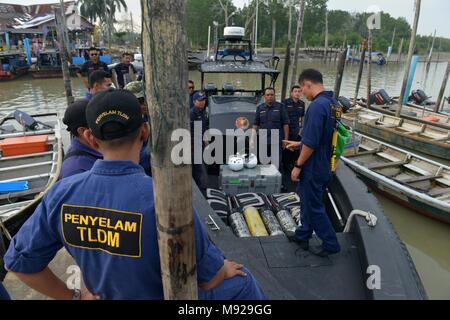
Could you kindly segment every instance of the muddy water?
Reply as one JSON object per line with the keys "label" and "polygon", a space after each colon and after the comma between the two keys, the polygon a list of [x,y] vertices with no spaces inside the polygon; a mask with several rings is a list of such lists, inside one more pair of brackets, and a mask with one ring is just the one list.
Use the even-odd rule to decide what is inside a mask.
{"label": "muddy water", "polygon": [[[450,226],[425,218],[378,195],[379,200],[393,223],[402,240],[406,243],[430,298],[435,299],[450,299]],[[56,110],[63,115],[65,104],[64,89],[62,79],[36,80],[26,77],[14,81],[0,83],[0,117],[17,108],[30,112],[47,112]],[[385,88],[391,96],[399,95],[405,65],[393,63],[386,66],[373,66],[372,75],[372,89]],[[446,65],[445,63],[432,63],[428,76],[426,76],[426,65],[422,63],[418,65],[412,89],[420,88],[425,90],[427,94],[436,98],[438,94]],[[207,76],[206,82],[215,83],[219,89],[225,83],[230,82],[237,88],[252,88],[259,89],[261,85],[260,79],[254,76],[239,77],[234,75],[229,77]],[[311,67],[317,68],[323,72],[326,87],[333,88],[337,65],[333,62],[324,64],[313,61],[301,61],[300,69]],[[347,66],[343,81],[341,94],[350,97],[354,96],[358,65],[354,63]],[[73,78],[72,83],[75,95],[81,98],[84,94],[84,89],[78,80]],[[195,71],[191,71],[190,76],[199,87],[200,81],[200,74]],[[366,81],[364,77],[359,96],[366,96]],[[281,76],[277,84],[277,90],[281,91]],[[445,94],[450,95],[450,81]],[[450,111],[450,106],[445,104],[446,111]],[[367,71],[367,67],[364,72],[365,77]]]}

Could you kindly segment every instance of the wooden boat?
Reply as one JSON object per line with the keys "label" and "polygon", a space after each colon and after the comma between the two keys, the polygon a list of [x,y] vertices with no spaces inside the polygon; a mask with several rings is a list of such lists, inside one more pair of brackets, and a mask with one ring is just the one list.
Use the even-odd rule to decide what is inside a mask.
{"label": "wooden boat", "polygon": [[389,198],[428,217],[450,224],[450,167],[417,155],[369,137],[355,133],[359,137],[360,143],[358,147],[348,150],[342,160],[363,177],[369,186]]}
{"label": "wooden boat", "polygon": [[[420,109],[403,104],[400,117],[406,119],[439,127],[446,129],[450,129],[450,115],[446,115],[441,113],[437,113],[427,109],[423,107]],[[395,116],[397,106],[396,104],[384,105],[378,105],[372,104],[369,109],[385,114]],[[365,108],[367,107],[367,103],[361,100],[358,100],[357,103],[361,106]]]}
{"label": "wooden boat", "polygon": [[60,55],[58,51],[54,50],[47,50],[40,53],[37,59],[37,64],[36,69],[31,72],[33,78],[62,78],[62,69]]}
{"label": "wooden boat", "polygon": [[446,159],[450,159],[450,130],[445,129],[411,120],[399,118],[365,109],[356,109],[342,115],[342,119],[345,124],[351,127],[356,131],[385,141],[389,143],[419,152],[440,158]]}
{"label": "wooden boat", "polygon": [[[0,225],[8,239],[9,232],[15,231],[21,225],[22,221],[31,214],[39,203],[45,192],[58,180],[63,154],[60,121],[56,113],[31,116],[38,122],[33,131],[28,128],[24,130],[22,125],[13,117],[5,117],[0,122],[0,147],[2,151],[2,157],[0,157],[0,187],[4,190],[0,194]],[[46,137],[46,145],[30,144],[30,139],[42,139]],[[14,140],[10,139],[15,139],[14,146],[8,149],[11,155],[6,155],[6,145]],[[11,185],[21,184],[23,188],[11,190]],[[36,150],[42,148],[46,150]]]}
{"label": "wooden boat", "polygon": [[7,52],[0,52],[0,81],[10,81],[15,79],[28,73],[29,69],[26,59],[22,57],[19,53]]}
{"label": "wooden boat", "polygon": [[[414,108],[414,109],[422,111],[425,107],[425,110],[429,111],[433,111],[434,110],[434,106],[432,105],[422,106],[417,104],[410,101],[407,104],[407,106]],[[442,111],[437,112],[444,115],[450,115],[450,113]],[[398,98],[394,98],[391,100],[395,103],[398,103]]]}

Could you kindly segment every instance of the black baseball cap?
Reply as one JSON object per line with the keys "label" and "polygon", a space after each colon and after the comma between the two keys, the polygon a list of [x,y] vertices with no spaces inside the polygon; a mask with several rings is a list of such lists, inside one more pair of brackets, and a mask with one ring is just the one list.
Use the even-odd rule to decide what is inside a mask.
{"label": "black baseball cap", "polygon": [[67,127],[67,131],[70,131],[73,135],[77,135],[77,129],[81,127],[88,127],[86,116],[86,108],[89,102],[88,100],[84,99],[80,99],[71,104],[66,110],[64,115],[63,122]]}
{"label": "black baseball cap", "polygon": [[[140,128],[144,121],[139,101],[132,93],[126,90],[119,90],[109,89],[97,93],[89,103],[86,109],[86,119],[89,127],[96,138],[104,141],[118,139],[128,135]],[[110,123],[115,123],[114,129],[107,132],[103,129],[105,125]]]}

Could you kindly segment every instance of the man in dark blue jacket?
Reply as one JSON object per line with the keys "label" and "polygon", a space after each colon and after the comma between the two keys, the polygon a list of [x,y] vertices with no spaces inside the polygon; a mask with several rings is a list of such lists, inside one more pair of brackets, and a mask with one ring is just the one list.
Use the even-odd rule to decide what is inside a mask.
{"label": "man in dark blue jacket", "polygon": [[88,129],[87,121],[85,115],[87,106],[89,102],[88,100],[77,100],[67,108],[62,122],[67,126],[67,129],[72,137],[70,146],[62,164],[60,179],[62,179],[77,174],[82,173],[91,169],[96,161],[103,158],[102,154],[92,148],[87,140],[84,136],[84,132]]}
{"label": "man in dark blue jacket", "polygon": [[[332,138],[336,125],[336,120],[332,110],[332,105],[337,103],[331,91],[325,91],[323,84],[323,76],[319,71],[312,69],[306,69],[300,76],[299,82],[304,95],[311,103],[306,114],[304,127],[302,133],[300,156],[297,161],[291,175],[292,180],[299,183],[297,188],[301,201],[301,217],[302,225],[296,230],[295,239],[303,249],[308,249],[313,253],[323,257],[339,252],[340,248],[335,231],[327,215],[323,201],[324,195],[332,177],[331,167],[332,147]],[[309,248],[309,242],[314,231],[322,241],[322,246],[318,248]],[[288,148],[299,147],[301,142],[288,143]]]}
{"label": "man in dark blue jacket", "polygon": [[[128,299],[132,300],[163,299],[163,293],[152,180],[139,165],[139,153],[143,143],[149,137],[149,126],[144,121],[139,103],[132,93],[122,90],[98,92],[87,109],[86,118],[90,129],[83,134],[104,156],[104,160],[97,161],[91,171],[61,180],[49,190],[36,210],[12,240],[4,259],[6,268],[35,290],[55,299]],[[195,232],[195,248],[199,297],[205,299],[265,299],[264,295],[253,276],[240,265],[225,259],[222,254],[209,239],[194,210],[193,221]],[[49,263],[64,245],[81,269],[87,290],[70,290],[48,267]]]}

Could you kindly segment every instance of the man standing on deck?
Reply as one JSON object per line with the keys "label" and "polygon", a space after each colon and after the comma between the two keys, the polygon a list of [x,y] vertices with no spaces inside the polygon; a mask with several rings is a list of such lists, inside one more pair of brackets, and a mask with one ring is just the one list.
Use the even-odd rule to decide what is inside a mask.
{"label": "man standing on deck", "polygon": [[[305,103],[300,99],[301,95],[301,90],[300,86],[296,85],[291,88],[291,97],[285,100],[284,103],[288,114],[289,120],[289,141],[300,141],[300,131],[303,126],[303,122],[305,113]],[[283,166],[286,172],[291,172],[295,161],[299,156],[299,150],[291,151],[286,149],[283,153]]]}
{"label": "man standing on deck", "polygon": [[86,61],[82,66],[79,71],[77,71],[76,75],[82,82],[87,90],[89,91],[90,88],[88,80],[92,72],[93,72],[97,70],[102,70],[109,73],[108,65],[105,63],[99,60],[99,52],[96,48],[92,47],[91,47],[88,52],[89,52],[89,56],[90,60]]}
{"label": "man standing on deck", "polygon": [[276,156],[271,154],[271,131],[275,130],[279,131],[279,141],[277,142],[276,149],[278,152],[278,159],[277,163],[272,163],[281,169],[282,149],[283,149],[282,140],[288,140],[289,136],[289,120],[285,105],[275,101],[275,88],[266,88],[264,91],[264,103],[257,107],[256,115],[253,127],[251,139],[250,143],[252,148],[256,145],[256,140],[257,130],[261,129],[266,130],[263,134],[267,136],[267,156],[272,157]]}
{"label": "man standing on deck", "polygon": [[194,94],[195,94],[199,91],[195,90],[195,85],[194,81],[190,80],[188,81],[189,97],[189,106],[191,110],[194,106],[194,99],[193,101]]}
{"label": "man standing on deck", "polygon": [[[332,110],[332,105],[339,103],[333,97],[333,92],[325,91],[322,74],[318,71],[313,69],[307,69],[302,72],[299,79],[302,92],[311,103],[306,114],[301,142],[287,142],[287,148],[292,150],[301,146],[301,152],[290,177],[295,182],[299,182],[297,190],[301,201],[301,219],[302,225],[297,229],[293,240],[298,242],[302,248],[322,257],[339,252],[340,248],[335,231],[327,214],[323,201],[324,195],[332,177],[331,167],[332,147],[332,136],[337,123]],[[322,246],[317,248],[310,247],[309,242],[314,231],[322,241]]]}
{"label": "man standing on deck", "polygon": [[[97,161],[91,171],[61,180],[48,191],[35,211],[12,240],[4,259],[6,268],[30,287],[54,299],[102,299],[107,300],[130,299],[140,300],[151,299],[163,299],[163,292],[152,181],[138,164],[140,150],[149,133],[148,124],[144,122],[139,103],[132,93],[122,90],[111,90],[98,93],[86,109],[86,117],[90,130],[83,134],[104,156],[104,160]],[[226,300],[232,299],[245,300],[265,299],[264,294],[250,272],[238,264],[224,259],[222,254],[209,239],[194,210],[195,246],[199,298]],[[87,289],[82,291],[69,289],[47,266],[64,245],[80,267]]]}
{"label": "man standing on deck", "polygon": [[[207,147],[208,141],[203,140],[205,132],[208,130],[208,125],[206,117],[206,113],[205,109],[206,103],[206,96],[199,92],[196,92],[193,96],[193,106],[190,110],[190,117],[191,139],[191,148],[192,170],[194,180],[199,188],[203,191],[206,189],[207,181],[207,176],[206,169],[203,163],[195,163],[195,158],[194,156],[195,152],[201,152],[201,159],[203,159],[203,151],[205,147]],[[201,126],[201,130],[198,134],[201,132],[201,137],[196,138],[195,133],[196,123]],[[201,147],[201,151],[199,148],[196,149],[195,147]]]}

